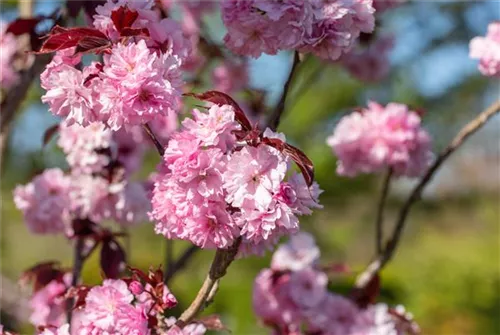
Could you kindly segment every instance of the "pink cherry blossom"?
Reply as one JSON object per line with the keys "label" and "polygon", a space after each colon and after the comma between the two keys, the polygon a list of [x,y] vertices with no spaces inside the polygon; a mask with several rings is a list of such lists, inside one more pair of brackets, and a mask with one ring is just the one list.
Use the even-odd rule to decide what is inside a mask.
{"label": "pink cherry blossom", "polygon": [[338,159],[337,172],[342,175],[353,176],[362,173],[369,173],[378,172],[384,169],[391,168],[396,176],[416,177],[422,174],[429,164],[432,157],[430,149],[430,135],[422,128],[420,116],[416,112],[410,111],[406,105],[395,103],[391,103],[384,107],[374,102],[370,102],[367,109],[360,112],[355,112],[342,118],[336,128],[333,135],[328,138],[327,142],[332,148]]}
{"label": "pink cherry blossom", "polygon": [[71,277],[69,274],[64,277],[64,280],[53,280],[45,286],[33,294],[29,302],[32,312],[30,316],[30,322],[36,326],[42,326],[46,325],[59,326],[65,322],[66,318],[66,302],[64,295],[71,281]]}
{"label": "pink cherry blossom", "polygon": [[71,203],[69,191],[70,191],[71,181],[60,169],[54,168],[46,170],[40,175],[36,176],[29,184],[22,186],[17,186],[14,191],[14,201],[17,208],[23,212],[24,219],[28,228],[32,233],[41,234],[47,234],[62,233],[66,232],[69,228],[71,220],[70,211]]}
{"label": "pink cherry blossom", "polygon": [[287,163],[285,157],[275,149],[266,145],[261,145],[257,147],[245,147],[231,156],[227,165],[227,170],[224,174],[224,178],[225,182],[224,186],[228,192],[226,200],[234,206],[241,207],[247,199],[246,206],[260,210],[266,210],[273,200],[273,194],[278,192],[281,182],[284,178],[287,170]]}
{"label": "pink cherry blossom", "polygon": [[327,290],[328,278],[326,274],[320,271],[315,270],[311,268],[307,268],[294,272],[290,276],[290,296],[293,302],[300,308],[306,309],[307,308],[313,308],[319,305],[323,300],[327,298]]}
{"label": "pink cherry blossom", "polygon": [[0,54],[0,88],[7,89],[16,83],[18,79],[18,75],[12,64],[13,63],[13,59],[17,51],[18,46],[16,37],[10,33],[6,33],[7,25],[4,21],[0,21],[0,47],[2,51]]}
{"label": "pink cherry blossom", "polygon": [[288,243],[280,245],[274,253],[272,259],[271,265],[272,269],[279,271],[287,271],[285,270],[298,271],[314,265],[319,259],[320,251],[313,238],[310,234],[304,232],[300,232],[295,235],[292,235]]}
{"label": "pink cherry blossom", "polygon": [[370,44],[366,47],[359,45],[341,58],[342,65],[355,77],[363,81],[370,82],[374,82],[382,80],[388,75],[390,70],[389,53],[392,49],[394,40],[392,36],[380,37],[374,41],[369,42]]}
{"label": "pink cherry blossom", "polygon": [[131,225],[147,221],[148,217],[148,212],[151,206],[147,192],[144,186],[138,182],[129,182],[119,196],[116,205],[116,214],[114,215],[115,219],[119,224],[126,225]]}
{"label": "pink cherry blossom", "polygon": [[[36,333],[39,335],[70,335],[70,326],[69,324],[65,324],[58,327],[49,326],[45,327],[43,331]],[[1,330],[0,328],[0,333],[2,333]]]}
{"label": "pink cherry blossom", "polygon": [[53,67],[48,67],[42,75],[42,86],[47,92],[42,97],[42,102],[47,103],[51,112],[55,115],[65,118],[68,125],[75,123],[85,126],[100,119],[99,110],[99,106],[96,101],[92,86],[87,86],[84,84],[85,78],[82,72],[67,64]]}
{"label": "pink cherry blossom", "polygon": [[59,128],[60,137],[57,143],[62,149],[66,156],[66,160],[73,170],[82,173],[87,173],[98,172],[104,168],[109,162],[110,157],[102,154],[99,150],[111,148],[112,132],[101,123],[93,123],[85,127],[75,124],[68,126],[62,122]]}
{"label": "pink cherry blossom", "polygon": [[212,79],[214,86],[215,90],[227,93],[231,93],[236,92],[246,87],[247,87],[249,79],[247,64],[246,62],[239,62],[227,61],[220,64],[214,68],[212,75]]}
{"label": "pink cherry blossom", "polygon": [[113,139],[111,147],[113,155],[116,159],[124,168],[127,175],[128,176],[136,172],[141,168],[146,150],[150,143],[150,139],[146,136],[141,126],[134,126],[127,129],[122,128],[117,131],[113,132]]}
{"label": "pink cherry blossom", "polygon": [[[102,286],[96,286],[90,290],[86,298],[86,303],[84,312],[86,324],[111,333],[119,328],[119,323],[126,317],[121,309],[125,306],[129,306],[133,299],[134,298],[127,285],[124,281],[107,279],[103,282]],[[125,314],[131,311],[125,310]],[[127,327],[126,323],[123,327]],[[136,317],[133,318],[137,321]]]}
{"label": "pink cherry blossom", "polygon": [[[310,209],[316,208],[320,209],[324,207],[319,204],[319,196],[323,191],[316,182],[313,182],[311,186],[307,186],[303,174],[293,173],[288,179],[286,183],[282,183],[280,190],[280,195],[289,206],[291,207],[295,214],[304,215],[312,215],[312,210]],[[282,195],[282,190],[285,193]]]}
{"label": "pink cherry blossom", "polygon": [[148,328],[148,322],[147,315],[148,309],[144,306],[139,304],[135,306],[128,304],[122,304],[117,307],[116,325],[115,325],[117,333],[125,335],[125,334],[136,335],[148,335],[152,332]]}
{"label": "pink cherry blossom", "polygon": [[192,52],[192,44],[188,36],[185,35],[180,24],[174,20],[166,18],[160,21],[151,23],[148,27],[151,39],[148,42],[148,46],[158,50],[162,53],[178,56],[182,62],[188,58]]}
{"label": "pink cherry blossom", "polygon": [[475,37],[470,42],[470,57],[474,59],[479,59],[479,63],[478,68],[483,75],[487,76],[500,77],[500,22],[493,22],[488,25],[488,30],[485,37]]}

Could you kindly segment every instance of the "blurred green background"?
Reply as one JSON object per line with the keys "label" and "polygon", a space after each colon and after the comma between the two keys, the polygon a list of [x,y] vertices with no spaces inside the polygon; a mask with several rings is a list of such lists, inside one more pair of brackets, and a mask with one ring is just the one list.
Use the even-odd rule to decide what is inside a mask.
{"label": "blurred green background", "polygon": [[[325,208],[302,220],[301,227],[315,235],[321,248],[323,263],[346,263],[355,271],[361,271],[374,254],[374,228],[375,202],[380,188],[381,175],[351,179],[336,177],[335,160],[325,142],[339,117],[371,99],[384,103],[394,101],[425,109],[424,124],[433,136],[436,153],[445,146],[461,126],[500,95],[499,82],[482,77],[476,69],[476,63],[468,58],[468,40],[477,35],[484,35],[489,22],[500,19],[500,1],[440,2],[421,1],[408,3],[383,15],[379,32],[394,33],[397,43],[391,57],[393,68],[388,79],[373,85],[367,85],[354,79],[339,66],[309,58],[302,64],[287,101],[287,109],[280,128],[293,143],[305,151],[315,163],[318,182],[325,192],[320,199]],[[397,255],[382,273],[383,301],[404,305],[414,316],[425,334],[500,334],[499,147],[500,119],[496,118],[451,158],[424,194],[423,201],[414,208]],[[16,118],[4,166],[1,187],[1,274],[15,282],[23,270],[42,260],[57,259],[67,266],[71,264],[71,247],[63,237],[30,236],[12,202],[12,191],[16,184],[25,183],[44,168],[64,165],[64,159],[53,144],[41,149],[41,138],[45,129],[56,122],[40,101],[41,91],[37,82]],[[234,334],[260,334],[268,332],[260,327],[251,310],[252,282],[258,272],[269,265],[270,254],[265,257],[240,260],[233,264],[222,282],[214,303],[205,313],[219,313]],[[276,56],[264,56],[250,63],[252,87],[268,91],[268,106],[276,103],[293,55],[283,53]],[[154,235],[151,222],[131,230],[131,265],[144,269],[164,262],[164,237]],[[191,301],[207,272],[213,252],[205,251],[197,254],[183,273],[175,277],[170,286],[180,303],[177,313]],[[412,184],[411,180],[397,180],[392,186],[387,217],[387,230]],[[84,266],[84,283],[99,283],[101,274],[94,257]],[[214,40],[219,40],[223,32],[219,17],[215,13],[206,23]],[[4,305],[2,322],[18,327],[22,332],[32,333],[31,328],[8,317],[9,312]],[[16,2],[3,2],[2,19],[15,18]],[[38,1],[37,12],[48,12],[60,4],[54,1]],[[152,152],[146,162],[142,176],[152,171],[159,158]],[[175,241],[175,252],[180,254],[187,244]],[[7,283],[1,288],[5,294]]]}

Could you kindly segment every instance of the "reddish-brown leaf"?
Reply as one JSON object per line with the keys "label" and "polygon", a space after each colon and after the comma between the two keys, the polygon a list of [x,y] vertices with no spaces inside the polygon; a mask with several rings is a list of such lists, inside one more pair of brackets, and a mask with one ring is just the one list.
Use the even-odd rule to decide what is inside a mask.
{"label": "reddish-brown leaf", "polygon": [[87,295],[91,288],[90,286],[82,285],[78,286],[69,288],[66,293],[65,296],[66,299],[74,299],[75,301],[73,308],[74,309],[80,308],[85,306],[85,300]]}
{"label": "reddish-brown leaf", "polygon": [[111,48],[112,44],[110,40],[96,37],[86,37],[78,41],[76,48],[75,53],[92,53],[99,54]]}
{"label": "reddish-brown leaf", "polygon": [[55,261],[46,261],[48,262],[39,263],[23,272],[19,280],[23,284],[31,282],[33,283],[33,291],[36,292],[44,287],[53,280],[62,280],[64,273],[60,268],[59,262]]}
{"label": "reddish-brown leaf", "polygon": [[56,124],[45,130],[43,137],[43,147],[45,147],[48,143],[55,135],[59,130],[59,124]]}
{"label": "reddish-brown leaf", "polygon": [[149,30],[146,28],[127,28],[129,27],[122,29],[121,34],[122,37],[131,37],[136,36],[149,37],[150,35]]}
{"label": "reddish-brown leaf", "polygon": [[249,131],[252,129],[252,125],[241,108],[236,101],[226,94],[218,91],[208,91],[203,93],[188,93],[183,95],[187,96],[191,96],[204,101],[208,101],[220,106],[223,105],[228,105],[232,106],[235,110],[235,117],[237,122],[242,126],[243,130]]}
{"label": "reddish-brown leaf", "polygon": [[115,10],[111,14],[111,18],[115,27],[120,33],[126,28],[131,28],[132,25],[136,20],[138,16],[138,12],[130,9],[126,6],[122,6]]}
{"label": "reddish-brown leaf", "polygon": [[89,50],[87,46],[91,44],[94,49],[101,47],[108,46],[110,42],[105,34],[96,29],[83,27],[71,28],[64,28],[56,25],[51,31],[38,52],[38,54],[49,53],[77,46],[83,40],[84,45],[83,48]]}
{"label": "reddish-brown leaf", "polygon": [[124,271],[126,267],[125,256],[125,252],[115,239],[110,238],[103,241],[100,260],[101,267],[106,277],[111,279],[115,279],[119,278],[120,274]]}
{"label": "reddish-brown leaf", "polygon": [[36,18],[21,18],[17,19],[9,24],[6,30],[6,33],[11,33],[15,35],[20,35],[34,32],[35,28],[44,18],[45,17],[38,17]]}
{"label": "reddish-brown leaf", "polygon": [[378,274],[376,274],[365,287],[361,288],[356,288],[352,291],[351,295],[352,299],[356,302],[358,306],[362,308],[366,308],[367,306],[376,302],[376,298],[379,296],[380,290],[380,278]]}

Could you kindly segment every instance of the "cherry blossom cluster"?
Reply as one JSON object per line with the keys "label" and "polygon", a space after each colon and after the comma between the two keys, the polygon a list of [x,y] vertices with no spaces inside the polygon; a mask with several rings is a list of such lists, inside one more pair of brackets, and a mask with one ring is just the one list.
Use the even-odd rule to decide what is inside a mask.
{"label": "cherry blossom cluster", "polygon": [[19,76],[13,66],[13,60],[18,48],[16,38],[13,34],[6,32],[7,26],[4,21],[0,21],[0,49],[2,50],[0,53],[0,88],[7,89],[17,82]]}
{"label": "cherry blossom cluster", "polygon": [[72,223],[76,219],[90,219],[97,223],[107,219],[112,219],[123,225],[135,224],[147,220],[147,212],[150,207],[149,198],[145,183],[129,181],[126,177],[140,167],[144,150],[143,134],[139,132],[134,140],[133,133],[127,134],[123,131],[113,132],[98,122],[85,127],[76,124],[69,126],[61,124],[59,128],[60,132],[58,144],[64,152],[71,171],[67,173],[58,168],[47,169],[26,185],[17,186],[14,192],[14,200],[17,207],[23,212],[25,222],[31,233],[44,234],[64,233],[69,236],[73,235]]}
{"label": "cherry blossom cluster", "polygon": [[270,327],[277,333],[291,334],[366,335],[373,334],[398,335],[417,332],[417,327],[411,320],[411,316],[405,313],[401,306],[394,310],[382,303],[361,307],[355,301],[332,292],[328,292],[328,275],[320,269],[318,263],[320,252],[312,236],[306,233],[302,232],[290,237],[289,243],[279,246],[272,258],[271,268],[262,270],[255,280],[253,292],[253,306],[255,312],[265,325]]}
{"label": "cherry blossom cluster", "polygon": [[390,68],[389,54],[393,47],[394,40],[392,36],[384,36],[368,41],[366,44],[359,41],[353,49],[342,57],[340,60],[343,66],[348,70],[351,75],[364,82],[376,82],[382,80],[388,75]]}
{"label": "cherry blossom cluster", "polygon": [[500,77],[500,22],[493,22],[488,25],[488,30],[485,37],[475,37],[470,42],[470,57],[474,59],[479,59],[479,63],[478,67],[481,73],[486,76],[496,77]]}
{"label": "cherry blossom cluster", "polygon": [[[180,68],[191,52],[191,43],[177,22],[167,18],[162,19],[157,11],[153,9],[153,1],[137,1],[121,0],[117,2],[111,1],[96,8],[96,14],[93,19],[94,30],[87,28],[77,28],[70,30],[55,27],[40,52],[60,51],[41,76],[43,88],[48,92],[41,98],[53,114],[63,117],[68,125],[75,123],[86,126],[94,122],[103,122],[111,129],[116,130],[146,123],[179,111],[181,92],[183,82]],[[94,61],[80,69],[76,65],[80,63],[81,52],[103,53],[103,62]],[[73,41],[76,35],[79,40],[76,48],[69,42],[53,46],[63,38]]]}
{"label": "cherry blossom cluster", "polygon": [[274,55],[281,50],[297,50],[301,52],[310,52],[323,59],[335,60],[352,47],[354,42],[362,32],[368,33],[373,31],[375,22],[372,0],[308,1],[285,0],[281,1],[255,0],[223,0],[222,5],[222,19],[227,29],[227,33],[224,39],[227,47],[236,54],[258,57],[263,53]]}
{"label": "cherry blossom cluster", "polygon": [[271,143],[285,144],[284,135],[274,133],[268,129],[263,134],[252,132],[242,137],[242,126],[237,122],[235,106],[225,104],[215,104],[206,111],[193,110],[193,119],[188,118],[183,121],[181,130],[173,135],[165,151],[162,164],[153,190],[151,219],[156,221],[155,231],[169,238],[188,240],[203,248],[228,248],[241,236],[246,250],[260,250],[275,243],[279,237],[299,231],[298,216],[311,213],[311,208],[319,208],[318,197],[321,191],[316,183],[308,186],[302,174],[293,174],[286,180],[290,158]]}
{"label": "cherry blossom cluster", "polygon": [[410,110],[406,105],[395,103],[389,103],[386,107],[374,102],[369,102],[368,107],[345,116],[340,120],[333,133],[327,140],[328,145],[332,147],[334,154],[338,157],[337,168],[338,174],[352,177],[362,173],[374,173],[390,168],[396,176],[417,177],[423,173],[432,160],[431,141],[429,134],[422,128],[421,119],[418,113]]}
{"label": "cherry blossom cluster", "polygon": [[[147,274],[137,269],[131,269],[132,276],[121,279],[105,279],[102,284],[94,287],[79,286],[68,289],[70,283],[63,283],[69,279],[68,274],[47,263],[29,270],[26,275],[29,279],[34,281],[35,293],[30,303],[37,307],[31,318],[33,324],[39,328],[38,334],[45,335],[85,335],[89,334],[144,335],[154,334],[177,335],[201,335],[206,333],[207,328],[202,322],[192,322],[182,328],[176,325],[176,318],[166,316],[167,311],[177,305],[177,300],[164,283],[161,270],[150,270]],[[71,322],[71,326],[65,322],[68,299],[74,299],[74,304]],[[51,279],[48,284],[43,285],[47,279]]]}

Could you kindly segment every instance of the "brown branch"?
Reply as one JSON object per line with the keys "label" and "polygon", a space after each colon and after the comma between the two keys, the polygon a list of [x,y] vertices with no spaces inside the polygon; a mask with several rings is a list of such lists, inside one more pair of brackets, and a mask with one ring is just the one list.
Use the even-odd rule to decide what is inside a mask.
{"label": "brown branch", "polygon": [[160,155],[161,156],[163,156],[165,150],[163,145],[160,142],[153,132],[149,125],[147,123],[143,125],[143,127],[146,132],[151,139],[156,148]]}
{"label": "brown branch", "polygon": [[380,197],[377,209],[376,226],[376,254],[379,255],[382,253],[383,247],[383,231],[384,211],[388,194],[389,192],[390,182],[392,175],[392,170],[393,169],[389,168],[385,176]]}
{"label": "brown branch", "polygon": [[497,100],[474,119],[464,126],[451,142],[439,155],[435,161],[430,167],[420,181],[412,191],[410,195],[400,210],[392,236],[386,246],[384,252],[368,265],[366,269],[358,276],[355,285],[356,288],[364,288],[371,280],[392,258],[396,250],[402,235],[405,226],[406,220],[411,208],[420,198],[422,192],[425,187],[432,179],[436,172],[451,154],[455,151],[472,135],[477,131],[496,114],[500,112],[500,100]]}
{"label": "brown branch", "polygon": [[196,252],[200,250],[200,248],[194,245],[192,245],[184,251],[184,252],[168,269],[165,273],[164,280],[165,283],[168,283],[173,277],[176,273],[185,267],[190,259],[194,256]]}
{"label": "brown branch", "polygon": [[292,80],[297,69],[298,65],[300,62],[300,57],[299,53],[295,50],[293,62],[287,79],[285,83],[283,91],[279,101],[270,118],[268,124],[272,130],[276,130],[280,122],[280,120],[285,108],[285,104]]}
{"label": "brown branch", "polygon": [[241,237],[239,237],[232,246],[227,249],[217,249],[214,259],[213,259],[209,273],[206,278],[196,297],[191,304],[182,314],[179,318],[176,324],[181,328],[188,324],[194,318],[205,308],[208,300],[213,300],[215,293],[218,282],[226,273],[228,266],[234,261],[241,243]]}
{"label": "brown branch", "polygon": [[[84,244],[85,241],[83,237],[77,236],[76,235],[76,239],[74,249],[74,258],[73,263],[71,283],[71,287],[76,287],[78,284],[83,266],[84,261],[85,257],[83,254]],[[71,320],[74,301],[75,300],[71,299],[67,301],[67,306],[66,310],[68,323],[71,324]]]}

